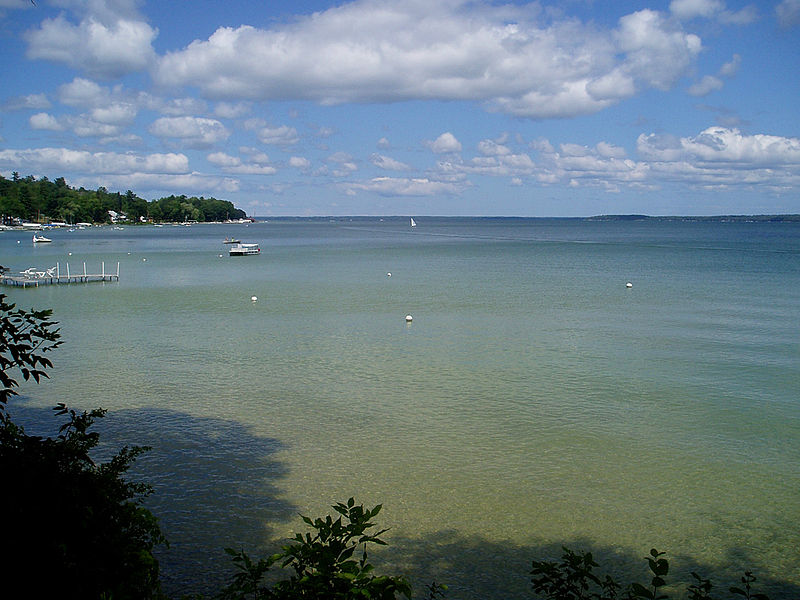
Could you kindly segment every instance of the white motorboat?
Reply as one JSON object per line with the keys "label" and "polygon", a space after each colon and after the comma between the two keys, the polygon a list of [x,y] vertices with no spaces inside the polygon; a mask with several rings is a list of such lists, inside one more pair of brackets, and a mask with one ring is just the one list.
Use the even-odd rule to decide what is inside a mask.
{"label": "white motorboat", "polygon": [[52,241],[52,240],[42,235],[33,234],[33,243],[47,243]]}
{"label": "white motorboat", "polygon": [[229,251],[229,256],[237,256],[256,255],[260,254],[260,248],[258,244],[254,243],[237,243],[230,246]]}

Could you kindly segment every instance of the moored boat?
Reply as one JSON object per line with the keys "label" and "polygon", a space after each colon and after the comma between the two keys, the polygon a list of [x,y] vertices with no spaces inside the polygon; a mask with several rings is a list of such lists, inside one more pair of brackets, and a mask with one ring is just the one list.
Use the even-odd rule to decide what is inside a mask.
{"label": "moored boat", "polygon": [[260,248],[258,244],[254,243],[236,243],[229,248],[229,256],[236,256],[255,255],[260,254]]}
{"label": "moored boat", "polygon": [[42,235],[33,234],[33,243],[47,243],[52,241],[52,240]]}

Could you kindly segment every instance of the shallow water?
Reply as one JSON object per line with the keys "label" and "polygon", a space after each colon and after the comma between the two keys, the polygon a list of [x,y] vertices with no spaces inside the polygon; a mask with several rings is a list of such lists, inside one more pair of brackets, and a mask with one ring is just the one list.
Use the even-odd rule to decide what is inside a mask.
{"label": "shallow water", "polygon": [[[638,565],[651,546],[668,551],[679,574],[699,569],[712,574],[753,568],[774,598],[800,596],[796,554],[800,503],[800,225],[773,223],[616,222],[546,219],[417,219],[418,228],[398,219],[281,220],[258,224],[52,231],[53,244],[33,248],[27,234],[0,233],[0,264],[14,268],[61,266],[115,269],[120,262],[120,283],[4,290],[19,306],[53,307],[65,340],[48,383],[26,387],[19,415],[39,428],[46,407],[60,400],[82,409],[99,405],[111,410],[101,426],[109,442],[153,445],[135,472],[157,488],[149,503],[161,518],[172,547],[160,555],[167,588],[182,593],[215,588],[229,573],[224,545],[267,552],[302,524],[296,514],[323,515],[331,504],[354,495],[359,502],[385,505],[379,524],[390,527],[388,551],[376,553],[394,571],[407,570],[418,589],[433,578],[451,585],[450,599],[526,597],[530,560],[558,551],[562,542]],[[262,244],[261,256],[230,258],[221,242],[227,235]]]}

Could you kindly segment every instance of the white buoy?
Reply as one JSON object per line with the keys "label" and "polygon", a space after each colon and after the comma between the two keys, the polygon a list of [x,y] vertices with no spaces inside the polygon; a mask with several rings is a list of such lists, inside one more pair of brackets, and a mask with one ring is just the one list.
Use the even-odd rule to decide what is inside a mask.
{"label": "white buoy", "polygon": [[224,256],[221,254],[219,254],[220,259],[222,257]]}
{"label": "white buoy", "polygon": [[144,258],[142,260],[143,262],[147,262],[145,261],[148,259]]}
{"label": "white buoy", "polygon": [[634,285],[630,282],[627,282],[626,285],[627,288],[632,288],[633,286]]}
{"label": "white buoy", "polygon": [[69,252],[68,255],[71,256],[72,254],[72,252]]}
{"label": "white buoy", "polygon": [[387,272],[387,277],[391,277],[392,276],[391,272]]}
{"label": "white buoy", "polygon": [[405,321],[408,322],[412,322],[413,318],[412,319],[412,315],[408,314],[407,316],[406,314]]}
{"label": "white buoy", "polygon": [[252,297],[251,295],[251,302],[257,302],[258,299],[257,296],[253,295]]}

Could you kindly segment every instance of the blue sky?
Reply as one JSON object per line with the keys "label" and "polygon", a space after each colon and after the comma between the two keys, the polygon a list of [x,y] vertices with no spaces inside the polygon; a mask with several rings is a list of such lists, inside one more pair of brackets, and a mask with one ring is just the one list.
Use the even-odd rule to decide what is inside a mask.
{"label": "blue sky", "polygon": [[69,185],[133,192],[150,200],[169,194],[205,195],[229,200],[252,215],[469,215],[580,216],[608,214],[694,215],[800,213],[800,0],[741,2],[730,0],[503,2],[451,0],[389,0],[257,2],[239,0],[178,2],[119,0],[0,0],[0,173],[66,178]]}

